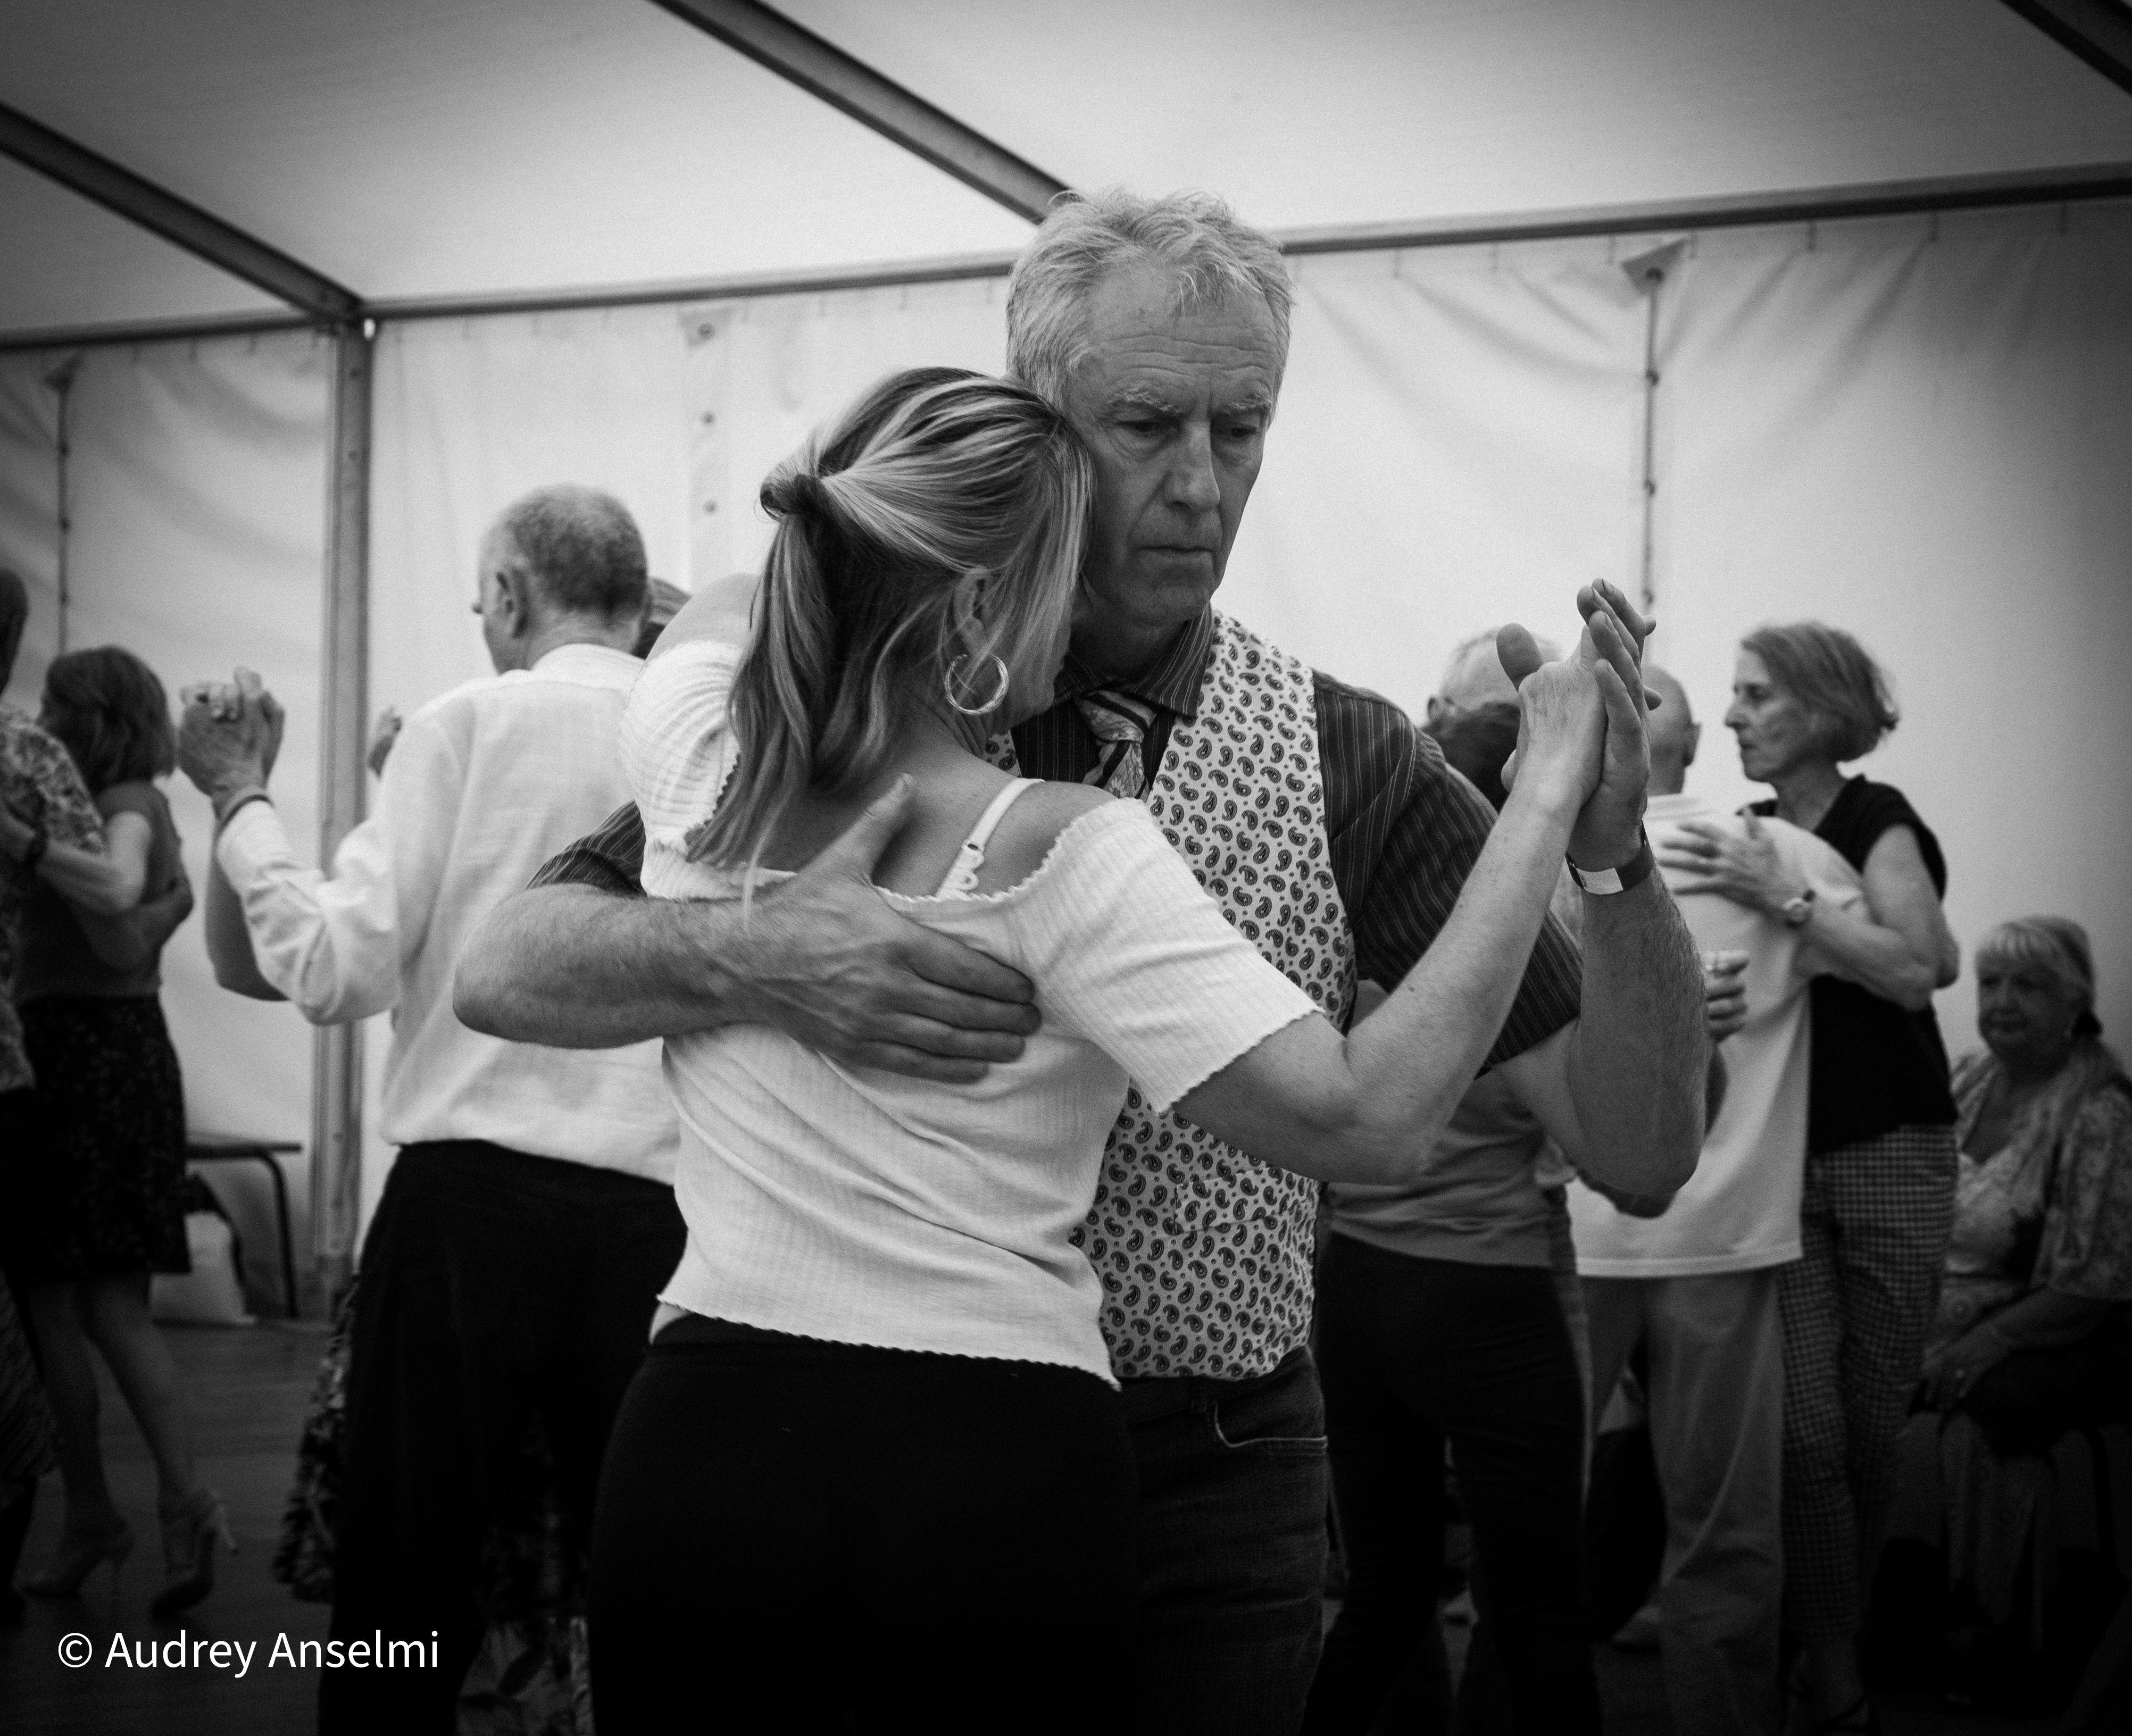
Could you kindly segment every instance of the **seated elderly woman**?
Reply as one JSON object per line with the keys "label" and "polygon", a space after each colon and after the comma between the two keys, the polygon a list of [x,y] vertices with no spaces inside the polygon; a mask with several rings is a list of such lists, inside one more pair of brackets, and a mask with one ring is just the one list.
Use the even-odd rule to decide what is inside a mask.
{"label": "seated elderly woman", "polygon": [[1986,1048],[1966,1057],[1955,1071],[1960,1157],[1955,1224],[1918,1396],[1920,1408],[1937,1413],[1937,1454],[1910,1460],[1914,1479],[1936,1459],[1947,1572],[1958,1599],[1986,1624],[2036,1645],[2055,1551],[2051,1447],[2064,1432],[2132,1415],[2132,1085],[2118,1056],[2100,1040],[2091,948],[2085,931],[2064,918],[2035,917],[2004,923],[1986,938],[1977,954],[1978,1026]]}

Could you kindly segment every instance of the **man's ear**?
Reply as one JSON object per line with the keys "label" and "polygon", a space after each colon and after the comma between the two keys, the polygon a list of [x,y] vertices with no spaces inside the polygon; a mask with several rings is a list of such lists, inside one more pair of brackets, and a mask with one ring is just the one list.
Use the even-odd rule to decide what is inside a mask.
{"label": "man's ear", "polygon": [[1448,709],[1448,704],[1440,695],[1430,695],[1426,703],[1426,721],[1430,723],[1437,722]]}
{"label": "man's ear", "polygon": [[527,637],[532,628],[533,602],[531,577],[522,568],[500,567],[495,572],[496,606],[506,637],[513,640]]}
{"label": "man's ear", "polygon": [[1699,722],[1691,725],[1684,737],[1682,760],[1683,769],[1693,765],[1699,745],[1702,727]]}

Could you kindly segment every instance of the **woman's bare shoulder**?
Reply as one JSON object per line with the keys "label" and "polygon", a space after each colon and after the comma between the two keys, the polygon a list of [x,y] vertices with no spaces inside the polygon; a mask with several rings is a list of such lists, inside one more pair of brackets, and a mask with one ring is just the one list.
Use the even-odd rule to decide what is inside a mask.
{"label": "woman's bare shoulder", "polygon": [[990,891],[1014,885],[1034,873],[1049,854],[1060,836],[1090,811],[1112,805],[1118,799],[1102,789],[1075,783],[1045,781],[1038,783],[1019,796],[1001,822],[987,848],[986,863],[980,877],[981,889]]}

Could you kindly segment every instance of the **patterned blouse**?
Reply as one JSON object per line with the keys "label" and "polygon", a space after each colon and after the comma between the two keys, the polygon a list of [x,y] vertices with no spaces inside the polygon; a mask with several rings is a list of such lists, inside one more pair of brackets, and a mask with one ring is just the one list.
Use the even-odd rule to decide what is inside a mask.
{"label": "patterned blouse", "polygon": [[[2096,1087],[2082,1101],[2053,1149],[2036,1153],[2019,1132],[2001,1150],[1980,1160],[1964,1149],[1959,1158],[1955,1220],[1933,1340],[1947,1343],[2034,1289],[2046,1288],[2068,1297],[2132,1304],[2132,1083],[2120,1075]],[[1967,1055],[1955,1070],[1958,1141],[1966,1145],[1998,1069],[1987,1052]]]}
{"label": "patterned blouse", "polygon": [[[102,820],[64,746],[18,709],[0,703],[0,797],[23,821],[44,826],[50,841],[99,853],[103,849]],[[0,1092],[20,1090],[35,1082],[24,1052],[13,995],[21,952],[21,928],[24,903],[36,882],[35,871],[0,856]]]}

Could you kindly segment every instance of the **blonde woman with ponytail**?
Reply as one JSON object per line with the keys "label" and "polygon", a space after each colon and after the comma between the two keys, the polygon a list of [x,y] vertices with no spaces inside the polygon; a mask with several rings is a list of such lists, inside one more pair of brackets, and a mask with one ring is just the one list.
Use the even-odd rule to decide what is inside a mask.
{"label": "blonde woman with ponytail", "polygon": [[[997,957],[1033,982],[1043,1022],[1020,1057],[961,1086],[836,1063],[764,1024],[670,1038],[665,1070],[684,1129],[677,1188],[689,1237],[606,1457],[593,1565],[593,1683],[602,1736],[672,1729],[675,1706],[705,1695],[734,1729],[1062,1730],[1086,1723],[1077,1685],[1128,1671],[1134,1580],[1134,1462],[1097,1317],[1102,1288],[1073,1241],[1128,1086],[1268,1162],[1332,1179],[1386,1180],[1424,1158],[1505,1019],[1518,981],[1499,962],[1531,951],[1577,815],[1597,785],[1609,730],[1642,737],[1632,641],[1600,605],[1574,656],[1526,676],[1515,786],[1450,921],[1385,1008],[1346,1038],[1221,914],[1141,805],[1090,787],[1011,779],[986,758],[987,741],[1048,707],[1075,606],[1092,493],[1091,462],[1060,414],[1016,385],[933,368],[883,381],[764,486],[778,528],[762,580],[713,586],[678,616],[632,695],[622,746],[647,836],[642,883],[654,896],[743,902],[751,923],[780,921],[778,899],[756,896],[827,853],[843,852],[896,911]],[[1512,662],[1536,664],[1522,630],[1508,630]]]}

